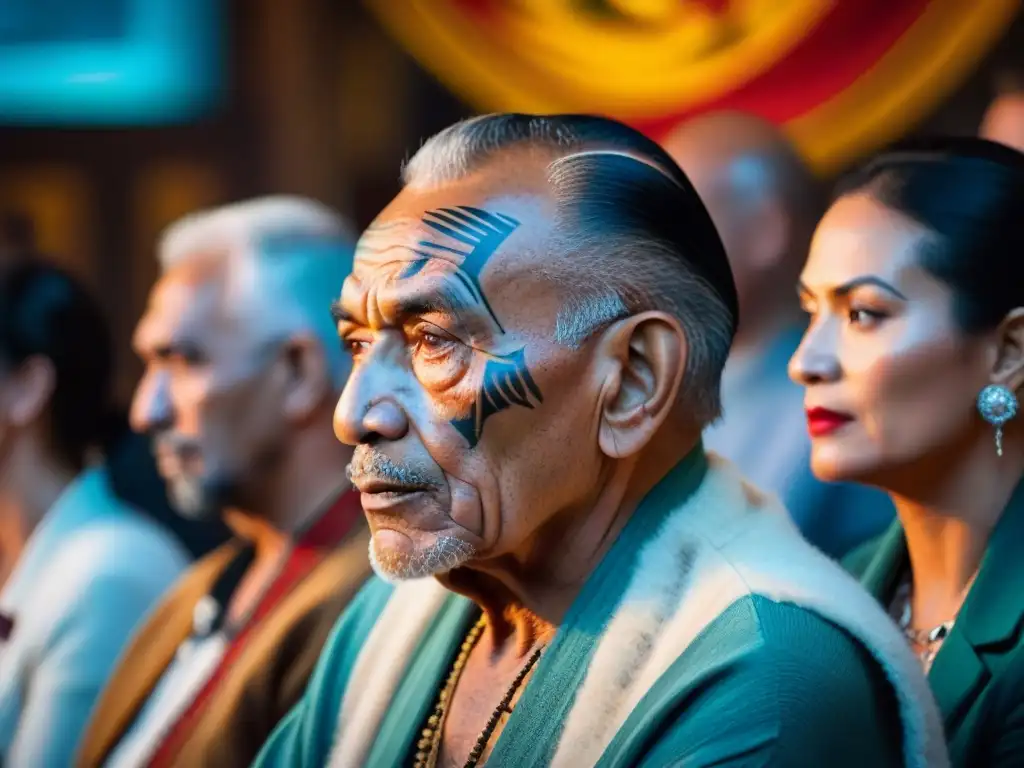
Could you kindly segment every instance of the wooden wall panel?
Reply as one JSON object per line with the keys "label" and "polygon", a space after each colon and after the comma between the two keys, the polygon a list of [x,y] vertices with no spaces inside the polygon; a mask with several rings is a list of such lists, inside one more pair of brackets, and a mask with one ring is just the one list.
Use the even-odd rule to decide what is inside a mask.
{"label": "wooden wall panel", "polygon": [[[131,228],[131,255],[124,262],[130,273],[122,283],[130,288],[118,303],[121,334],[129,339],[135,324],[145,308],[149,293],[159,273],[156,250],[157,240],[164,227],[191,212],[225,203],[228,184],[214,164],[194,159],[176,158],[156,160],[144,166],[134,178],[131,199],[132,210],[126,225]],[[129,398],[140,369],[139,364],[133,355],[127,355],[120,366],[117,387],[121,400]]]}
{"label": "wooden wall panel", "polygon": [[20,212],[28,215],[34,222],[40,249],[90,284],[94,289],[98,287],[99,278],[93,251],[93,230],[94,213],[91,208],[92,197],[87,176],[79,168],[51,165],[4,168],[0,173],[0,209]]}
{"label": "wooden wall panel", "polygon": [[[181,159],[156,161],[140,171],[134,183],[132,222],[134,231],[132,257],[129,261],[132,272],[132,292],[137,302],[143,302],[157,275],[156,240],[163,229],[176,220],[196,210],[219,205],[225,202],[225,181],[211,164]],[[142,306],[133,307],[141,312]]]}

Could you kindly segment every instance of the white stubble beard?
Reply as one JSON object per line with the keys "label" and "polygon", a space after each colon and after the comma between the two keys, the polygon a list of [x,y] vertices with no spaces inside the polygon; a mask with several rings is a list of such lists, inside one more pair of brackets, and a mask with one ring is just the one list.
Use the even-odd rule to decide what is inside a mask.
{"label": "white stubble beard", "polygon": [[475,557],[477,550],[470,544],[453,536],[440,536],[435,542],[425,549],[416,551],[412,554],[388,552],[378,552],[373,536],[369,545],[369,559],[372,568],[379,578],[393,584],[405,581],[425,578],[444,574],[464,565]]}

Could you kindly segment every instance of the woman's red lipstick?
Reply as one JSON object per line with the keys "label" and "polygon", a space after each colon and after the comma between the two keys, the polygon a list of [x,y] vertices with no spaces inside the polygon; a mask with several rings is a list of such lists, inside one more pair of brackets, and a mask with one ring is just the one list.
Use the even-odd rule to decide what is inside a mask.
{"label": "woman's red lipstick", "polygon": [[808,430],[812,437],[818,437],[828,435],[853,420],[851,416],[815,406],[806,411]]}

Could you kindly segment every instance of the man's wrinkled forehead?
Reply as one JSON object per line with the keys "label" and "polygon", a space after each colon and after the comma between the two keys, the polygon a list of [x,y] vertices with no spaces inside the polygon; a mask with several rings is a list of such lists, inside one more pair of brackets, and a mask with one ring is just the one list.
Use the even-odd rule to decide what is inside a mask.
{"label": "man's wrinkled forehead", "polygon": [[349,311],[358,312],[366,300],[368,292],[423,285],[434,293],[443,293],[450,302],[461,294],[464,303],[486,305],[488,295],[503,283],[521,276],[540,255],[547,252],[554,228],[554,213],[550,200],[539,194],[502,195],[483,198],[469,194],[403,192],[362,235],[356,248],[353,271],[343,288],[341,304]]}
{"label": "man's wrinkled forehead", "polygon": [[162,275],[152,290],[147,308],[137,328],[135,339],[136,347],[143,348],[172,346],[181,339],[192,339],[206,335],[221,327],[228,318],[224,310],[225,270],[213,260],[197,259],[172,268]]}

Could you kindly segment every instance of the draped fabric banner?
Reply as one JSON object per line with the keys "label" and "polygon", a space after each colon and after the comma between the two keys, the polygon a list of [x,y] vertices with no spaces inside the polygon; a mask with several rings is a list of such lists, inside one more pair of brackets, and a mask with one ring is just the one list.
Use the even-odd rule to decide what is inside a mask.
{"label": "draped fabric banner", "polygon": [[621,118],[657,139],[688,115],[713,109],[747,110],[783,125],[816,167],[827,173],[897,137],[957,86],[1001,35],[1020,8],[1020,0],[366,0],[385,26],[420,62],[457,93],[481,110],[538,112],[594,112]]}

